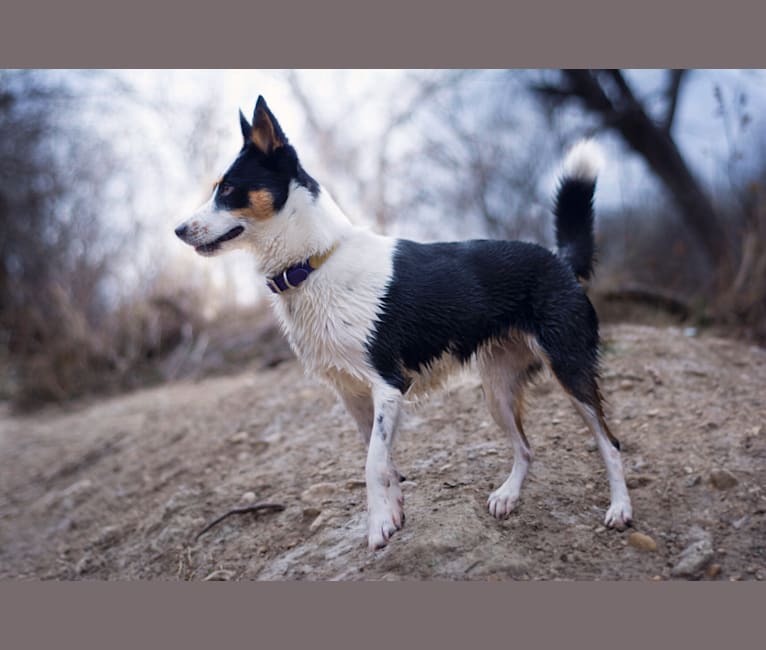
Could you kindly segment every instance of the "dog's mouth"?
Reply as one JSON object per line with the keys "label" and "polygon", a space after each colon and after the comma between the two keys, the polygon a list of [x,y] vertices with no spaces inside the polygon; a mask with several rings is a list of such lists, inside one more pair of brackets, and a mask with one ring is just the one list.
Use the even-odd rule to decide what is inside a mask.
{"label": "dog's mouth", "polygon": [[216,251],[223,242],[231,240],[240,235],[244,230],[243,226],[238,225],[227,232],[212,242],[194,247],[196,252],[202,255],[208,255]]}

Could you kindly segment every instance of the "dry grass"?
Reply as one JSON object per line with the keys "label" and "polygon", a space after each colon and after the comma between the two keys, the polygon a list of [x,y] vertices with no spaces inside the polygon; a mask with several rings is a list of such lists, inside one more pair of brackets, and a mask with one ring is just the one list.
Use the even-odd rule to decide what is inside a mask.
{"label": "dry grass", "polygon": [[2,391],[16,410],[29,411],[51,402],[61,403],[87,395],[104,395],[183,378],[194,378],[238,370],[253,362],[270,366],[292,356],[266,306],[243,308],[228,304],[213,317],[206,316],[208,287],[187,287],[166,280],[156,283],[146,294],[137,293],[95,322],[89,321],[81,308],[69,301],[65,292],[57,292],[58,302],[46,304],[46,313],[56,313],[55,320],[34,309],[14,313],[16,323],[13,355],[6,348],[0,362],[5,379]]}
{"label": "dry grass", "polygon": [[590,292],[602,320],[615,322],[670,323],[685,323],[699,327],[712,326],[722,333],[766,344],[766,199],[759,184],[752,184],[739,200],[722,209],[723,217],[728,226],[734,268],[710,268],[698,244],[679,220],[655,207],[650,207],[644,212],[630,210],[618,215],[606,215],[599,220],[599,263]]}

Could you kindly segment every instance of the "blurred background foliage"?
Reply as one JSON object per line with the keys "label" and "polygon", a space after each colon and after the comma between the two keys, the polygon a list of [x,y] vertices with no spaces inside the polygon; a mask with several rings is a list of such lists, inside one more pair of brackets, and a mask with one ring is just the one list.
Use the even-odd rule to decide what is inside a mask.
{"label": "blurred background foliage", "polygon": [[762,71],[481,70],[405,71],[68,71],[0,70],[0,396],[19,410],[176,379],[229,371],[246,365],[271,366],[290,355],[265,306],[262,283],[245,253],[205,261],[174,239],[172,229],[205,195],[240,145],[236,109],[250,107],[263,92],[308,169],[332,193],[351,218],[391,235],[429,240],[477,237],[520,238],[552,245],[551,197],[562,152],[579,138],[590,135],[604,144],[610,159],[597,191],[597,237],[600,262],[589,292],[604,320],[641,320],[712,328],[766,342],[766,213]]}

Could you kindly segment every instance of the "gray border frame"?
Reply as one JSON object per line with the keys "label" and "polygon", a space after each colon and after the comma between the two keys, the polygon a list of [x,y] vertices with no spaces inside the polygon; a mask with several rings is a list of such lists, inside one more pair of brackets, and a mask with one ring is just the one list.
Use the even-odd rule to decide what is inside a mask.
{"label": "gray border frame", "polygon": [[215,648],[246,647],[295,649],[345,645],[366,649],[395,647],[474,648],[513,646],[540,648],[617,646],[621,648],[672,647],[714,648],[729,647],[756,647],[762,634],[763,583],[443,583],[203,583],[188,584],[156,582],[0,583],[0,627],[4,648],[110,648]]}
{"label": "gray border frame", "polygon": [[[5,0],[0,28],[0,64],[4,67],[328,67],[367,66],[392,67],[570,67],[599,65],[665,67],[708,67],[763,66],[766,56],[762,36],[766,7],[736,0],[705,7],[702,3],[632,2],[582,0],[576,3],[526,0],[501,7],[484,0],[463,4],[430,1],[429,5],[389,0],[364,7],[357,2],[325,2],[302,7],[288,1],[265,6],[246,2],[208,5],[199,11],[178,0],[163,5],[143,0],[111,6],[92,0],[72,0],[66,3]],[[269,584],[73,583],[4,582],[0,584],[0,643],[7,648],[233,647],[295,648],[323,646],[340,640],[364,648],[420,645],[440,648],[530,644],[534,647],[566,647],[576,643],[630,647],[750,647],[761,637],[764,583],[523,583]]]}
{"label": "gray border frame", "polygon": [[0,36],[0,67],[350,67],[587,67],[605,64],[622,67],[761,67],[766,61],[766,52],[762,45],[765,8],[750,0],[730,0],[726,3],[609,0],[520,0],[502,5],[492,0],[474,0],[468,4],[445,0],[367,2],[336,0],[310,3],[287,0],[266,4],[229,0],[201,6],[174,0],[161,3],[144,0],[117,3],[100,0],[4,0]]}

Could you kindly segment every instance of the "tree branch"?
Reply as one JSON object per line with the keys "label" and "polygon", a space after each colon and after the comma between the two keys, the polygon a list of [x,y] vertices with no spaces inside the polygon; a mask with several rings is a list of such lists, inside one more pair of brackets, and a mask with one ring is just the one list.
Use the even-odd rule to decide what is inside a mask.
{"label": "tree branch", "polygon": [[670,78],[666,94],[669,103],[666,115],[663,123],[663,127],[666,132],[670,132],[673,124],[676,112],[680,88],[683,80],[685,76],[686,70],[680,69],[669,70],[670,74]]}

